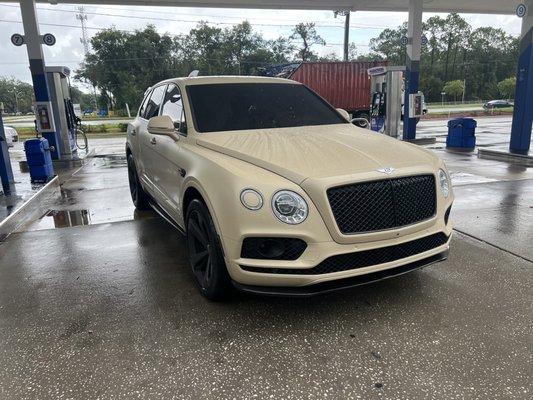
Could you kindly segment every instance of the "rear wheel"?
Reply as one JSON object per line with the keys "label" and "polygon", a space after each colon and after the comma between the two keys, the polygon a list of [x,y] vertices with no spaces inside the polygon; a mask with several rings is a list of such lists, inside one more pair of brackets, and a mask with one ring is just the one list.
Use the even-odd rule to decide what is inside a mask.
{"label": "rear wheel", "polygon": [[128,175],[131,198],[137,210],[146,210],[150,209],[149,201],[149,197],[143,189],[139,180],[133,156],[130,152],[127,157],[128,171]]}
{"label": "rear wheel", "polygon": [[186,219],[187,225],[186,237],[189,262],[193,273],[203,295],[207,298],[214,301],[224,299],[231,291],[231,283],[224,259],[220,243],[212,219],[206,206],[202,201],[195,199],[188,206]]}

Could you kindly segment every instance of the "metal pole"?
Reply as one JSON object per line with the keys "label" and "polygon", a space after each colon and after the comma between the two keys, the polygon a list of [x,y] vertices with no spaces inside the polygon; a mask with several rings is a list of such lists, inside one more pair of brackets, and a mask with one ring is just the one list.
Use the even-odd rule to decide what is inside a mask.
{"label": "metal pole", "polygon": [[344,39],[344,55],[343,59],[345,62],[348,61],[349,45],[349,40],[350,20],[350,10],[345,11],[345,18]]}
{"label": "metal pole", "polygon": [[522,154],[526,154],[530,151],[532,129],[533,109],[533,0],[525,0],[525,13],[522,17],[522,25],[517,72],[513,118],[510,144],[509,148],[511,152]]}
{"label": "metal pole", "polygon": [[0,109],[0,178],[2,185],[3,191],[5,195],[10,194],[14,183],[14,178],[7,145],[2,116],[3,106],[1,106]]}
{"label": "metal pole", "polygon": [[423,0],[409,0],[408,38],[408,42],[406,52],[406,63],[404,99],[404,109],[403,140],[414,140],[416,137],[416,118],[409,118],[409,106],[410,94],[418,94],[419,80],[419,71],[421,48],[422,22],[423,6]]}

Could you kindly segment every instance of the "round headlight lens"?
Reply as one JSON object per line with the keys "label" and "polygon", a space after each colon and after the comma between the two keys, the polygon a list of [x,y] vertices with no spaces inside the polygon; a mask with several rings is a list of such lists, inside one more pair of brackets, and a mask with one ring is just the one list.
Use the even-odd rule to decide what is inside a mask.
{"label": "round headlight lens", "polygon": [[446,199],[449,195],[450,188],[449,187],[449,181],[446,173],[443,169],[439,169],[439,182],[442,193]]}
{"label": "round headlight lens", "polygon": [[302,222],[307,218],[308,212],[308,207],[306,202],[301,196],[294,192],[286,190],[282,190],[275,194],[272,199],[272,209],[277,218],[281,221],[288,224],[298,224]]}

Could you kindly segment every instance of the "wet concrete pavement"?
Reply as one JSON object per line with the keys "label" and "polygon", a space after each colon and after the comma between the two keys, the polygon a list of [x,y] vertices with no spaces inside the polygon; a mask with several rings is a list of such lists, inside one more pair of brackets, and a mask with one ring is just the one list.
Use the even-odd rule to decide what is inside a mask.
{"label": "wet concrete pavement", "polygon": [[445,160],[454,177],[456,199],[452,216],[459,232],[455,233],[448,261],[401,277],[339,293],[303,300],[293,300],[237,295],[227,303],[211,303],[200,297],[186,263],[182,237],[153,213],[136,214],[130,202],[123,154],[124,138],[93,140],[97,156],[62,186],[62,195],[53,206],[57,210],[86,210],[90,225],[48,230],[55,221],[36,221],[0,245],[0,398],[182,398],[186,399],[269,398],[388,398],[530,399],[533,391],[533,268],[531,246],[533,235],[533,169],[511,167],[498,161],[479,160],[475,155],[450,153],[437,144],[435,149]]}
{"label": "wet concrete pavement", "polygon": [[2,265],[0,284],[0,352],[1,356],[0,391],[7,398],[269,398],[432,398],[527,398],[531,390],[531,346],[532,284],[531,263],[459,234],[455,236],[449,261],[409,275],[341,293],[304,300],[275,299],[239,295],[227,304],[210,303],[199,295],[185,262],[183,241],[175,231],[158,218],[146,220],[33,232],[13,236],[0,249]]}

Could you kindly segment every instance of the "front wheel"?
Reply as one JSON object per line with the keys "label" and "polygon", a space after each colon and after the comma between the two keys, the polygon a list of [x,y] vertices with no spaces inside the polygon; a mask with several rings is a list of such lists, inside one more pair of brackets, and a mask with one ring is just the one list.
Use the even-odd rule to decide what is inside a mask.
{"label": "front wheel", "polygon": [[193,273],[203,295],[210,300],[217,301],[226,297],[231,291],[231,282],[227,270],[218,236],[215,229],[213,221],[205,204],[198,199],[194,199],[188,207],[186,218],[186,237],[189,262]]}

